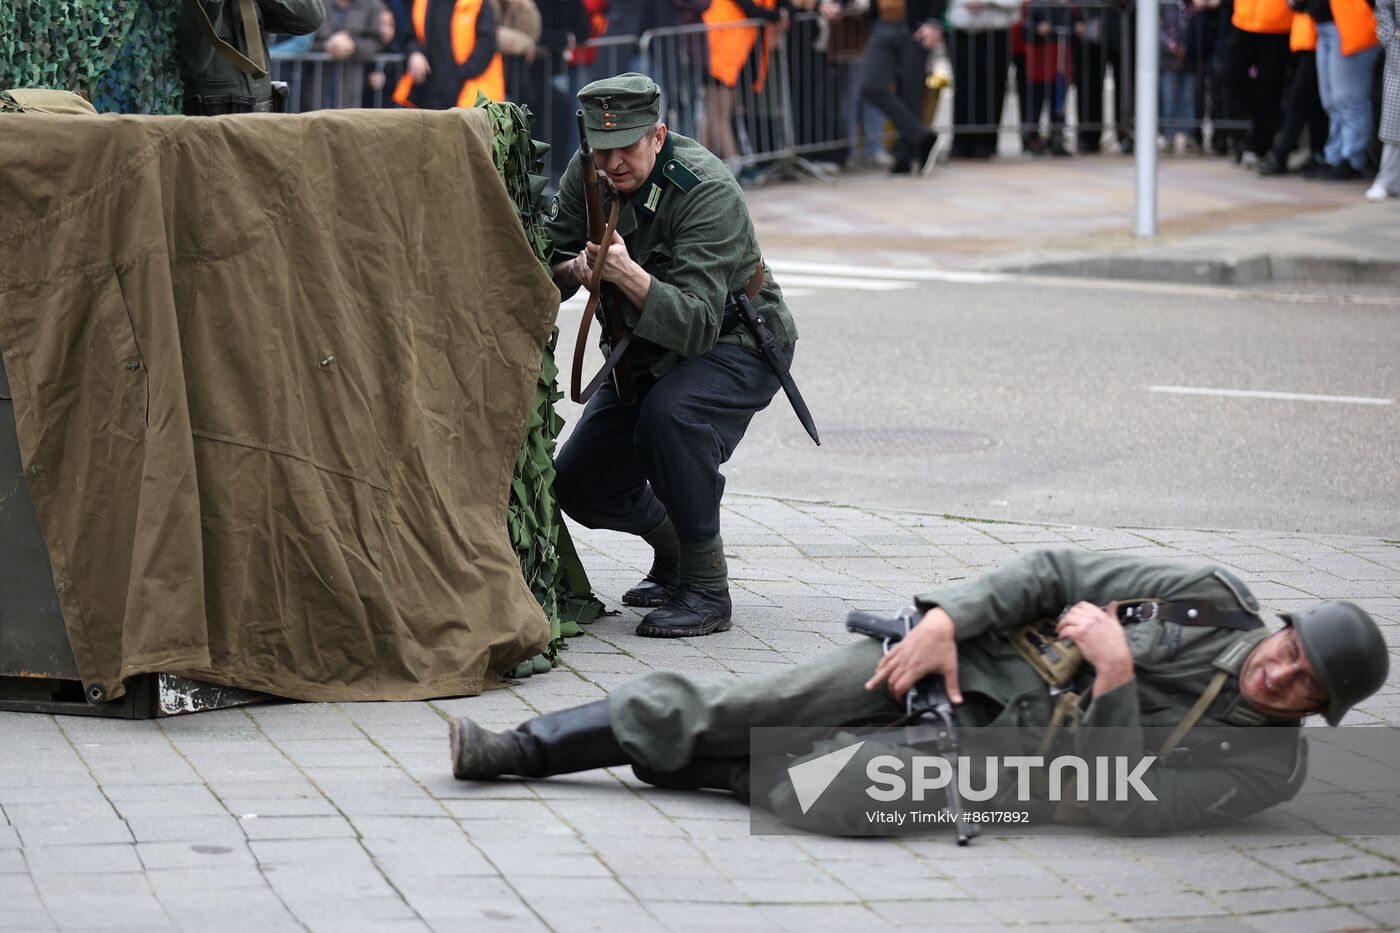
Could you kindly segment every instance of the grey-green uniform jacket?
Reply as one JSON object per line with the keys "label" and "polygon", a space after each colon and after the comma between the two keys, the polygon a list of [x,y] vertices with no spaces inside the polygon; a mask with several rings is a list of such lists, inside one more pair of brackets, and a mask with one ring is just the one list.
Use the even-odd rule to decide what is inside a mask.
{"label": "grey-green uniform jacket", "polygon": [[[624,321],[636,332],[629,354],[635,371],[660,377],[685,357],[701,356],[719,342],[755,345],[743,327],[721,335],[726,296],[745,287],[762,255],[741,189],[722,162],[694,140],[669,132],[652,174],[634,195],[622,198],[618,226],[632,258],[652,275],[652,283],[646,302],[640,311],[624,301]],[[556,262],[577,256],[588,240],[581,157],[570,160],[553,205],[548,232],[554,244]],[[770,269],[754,306],[764,316],[782,346],[790,345],[798,334]],[[604,214],[610,210],[610,198],[604,197]],[[566,300],[576,289],[568,289],[562,296]]]}
{"label": "grey-green uniform jacket", "polygon": [[[253,77],[244,73],[220,53],[208,39],[194,4],[202,3],[218,36],[246,55],[248,51],[239,4],[246,0],[182,0],[178,29],[178,46],[181,58],[181,73],[185,94],[206,96],[223,95],[253,97],[256,110],[267,111],[271,98],[270,76]],[[255,0],[255,7],[265,33],[301,35],[313,32],[321,25],[325,14],[324,0]]]}
{"label": "grey-green uniform jacket", "polygon": [[[1179,625],[1152,620],[1128,626],[1127,639],[1135,661],[1135,678],[1130,682],[1091,701],[1092,670],[1082,671],[1075,686],[1082,695],[1083,718],[1074,749],[1084,757],[1123,755],[1135,762],[1145,751],[1156,752],[1142,730],[1179,724],[1218,670],[1230,672],[1224,688],[1183,743],[1187,766],[1158,762],[1142,778],[1158,801],[1090,802],[1087,815],[1093,822],[1124,831],[1149,832],[1209,825],[1249,815],[1293,797],[1305,777],[1305,750],[1297,723],[1271,720],[1246,705],[1239,694],[1238,673],[1245,656],[1270,632],[1262,627],[1249,632]],[[943,607],[954,620],[959,643],[959,683],[965,702],[956,711],[962,726],[1022,727],[1025,746],[1003,753],[1033,755],[1053,710],[1048,687],[1001,633],[1018,624],[1056,617],[1066,607],[1082,600],[1098,604],[1140,598],[1201,602],[1257,614],[1259,605],[1243,584],[1223,568],[1076,551],[1040,551],[1022,557],[974,581],[918,595],[920,608]],[[829,726],[904,710],[884,690],[863,690],[881,654],[879,642],[866,638],[765,678],[712,683],[668,672],[649,675],[612,692],[612,723],[624,747],[656,771],[678,771],[698,757],[748,755],[750,726]],[[1211,726],[1269,726],[1268,741],[1228,755],[1206,744]],[[998,782],[1005,792],[1015,787],[1015,775],[1008,771]],[[854,762],[844,770],[863,774]],[[785,802],[769,801],[782,813]]]}

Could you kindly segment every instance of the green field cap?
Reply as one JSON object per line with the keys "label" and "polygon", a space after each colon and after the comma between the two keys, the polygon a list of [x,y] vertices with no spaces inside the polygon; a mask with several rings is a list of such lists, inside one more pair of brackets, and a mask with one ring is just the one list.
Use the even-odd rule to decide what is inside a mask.
{"label": "green field cap", "polygon": [[660,88],[649,76],[635,73],[626,73],[592,82],[583,87],[577,95],[583,109],[590,146],[601,149],[625,148],[637,142],[649,129],[660,121]]}

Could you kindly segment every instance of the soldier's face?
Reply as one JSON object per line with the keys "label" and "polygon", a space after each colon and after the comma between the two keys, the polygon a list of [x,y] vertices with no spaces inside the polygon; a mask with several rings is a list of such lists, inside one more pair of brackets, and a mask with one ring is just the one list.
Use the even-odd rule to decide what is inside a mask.
{"label": "soldier's face", "polygon": [[660,123],[655,132],[644,136],[630,147],[612,149],[594,149],[596,165],[607,174],[609,179],[616,189],[623,194],[631,194],[638,190],[653,171],[657,157],[664,143],[667,127]]}
{"label": "soldier's face", "polygon": [[1290,625],[1268,637],[1254,649],[1243,664],[1240,674],[1240,690],[1245,700],[1260,711],[1281,718],[1295,718],[1324,709],[1329,698],[1310,662],[1303,651],[1295,630]]}

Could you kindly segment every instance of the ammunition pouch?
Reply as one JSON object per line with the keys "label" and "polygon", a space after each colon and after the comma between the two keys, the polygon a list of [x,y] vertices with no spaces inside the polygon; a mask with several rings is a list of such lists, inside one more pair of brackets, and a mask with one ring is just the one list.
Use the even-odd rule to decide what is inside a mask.
{"label": "ammunition pouch", "polygon": [[184,97],[184,115],[195,116],[213,116],[254,112],[257,101],[252,96],[223,94],[207,95],[192,94]]}
{"label": "ammunition pouch", "polygon": [[271,81],[271,100],[260,104],[255,97],[247,95],[219,94],[202,95],[198,94],[191,94],[184,97],[183,111],[186,116],[212,116],[256,112],[288,113],[289,90],[287,82],[279,81]]}
{"label": "ammunition pouch", "polygon": [[1082,651],[1070,640],[1057,638],[1054,632],[1054,622],[1043,621],[1020,626],[1009,631],[1007,636],[1020,655],[1053,690],[1061,691],[1069,688],[1084,662]]}

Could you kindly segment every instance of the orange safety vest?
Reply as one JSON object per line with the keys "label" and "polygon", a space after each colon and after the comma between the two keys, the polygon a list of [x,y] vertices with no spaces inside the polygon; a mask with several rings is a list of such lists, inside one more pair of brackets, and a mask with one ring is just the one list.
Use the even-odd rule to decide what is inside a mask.
{"label": "orange safety vest", "polygon": [[[490,0],[454,0],[451,43],[454,59],[457,64],[463,63],[470,57],[475,45],[477,19],[483,4]],[[503,57],[497,52],[482,73],[465,81],[458,95],[456,107],[473,107],[479,91],[495,102],[505,100]],[[414,0],[412,18],[416,36],[420,44],[426,45],[426,19],[429,0]],[[412,76],[406,71],[396,86],[392,99],[401,106],[414,107],[409,98],[413,83]]]}
{"label": "orange safety vest", "polygon": [[1307,51],[1312,51],[1316,49],[1316,25],[1313,19],[1307,14],[1294,12],[1289,37],[1290,50],[1294,52]]}
{"label": "orange safety vest", "polygon": [[[1330,0],[1330,7],[1339,33],[1342,56],[1349,56],[1368,49],[1379,44],[1374,13],[1365,0]],[[1295,13],[1290,36],[1290,49],[1295,51],[1316,49],[1316,24],[1310,15]]]}
{"label": "orange safety vest", "polygon": [[[724,85],[733,88],[757,40],[761,37],[758,73],[753,84],[753,91],[760,92],[766,80],[770,37],[774,27],[738,27],[726,24],[741,22],[748,18],[734,0],[714,0],[702,15],[703,22],[710,27],[707,33],[711,75]],[[755,0],[756,4],[773,10],[777,5],[777,0]]]}
{"label": "orange safety vest", "polygon": [[1340,37],[1341,52],[1346,57],[1373,47],[1379,44],[1375,14],[1372,8],[1363,0],[1330,0],[1330,6]]}
{"label": "orange safety vest", "polygon": [[1293,14],[1285,0],[1236,0],[1231,22],[1236,27],[1246,32],[1268,34],[1289,34],[1292,28]]}

